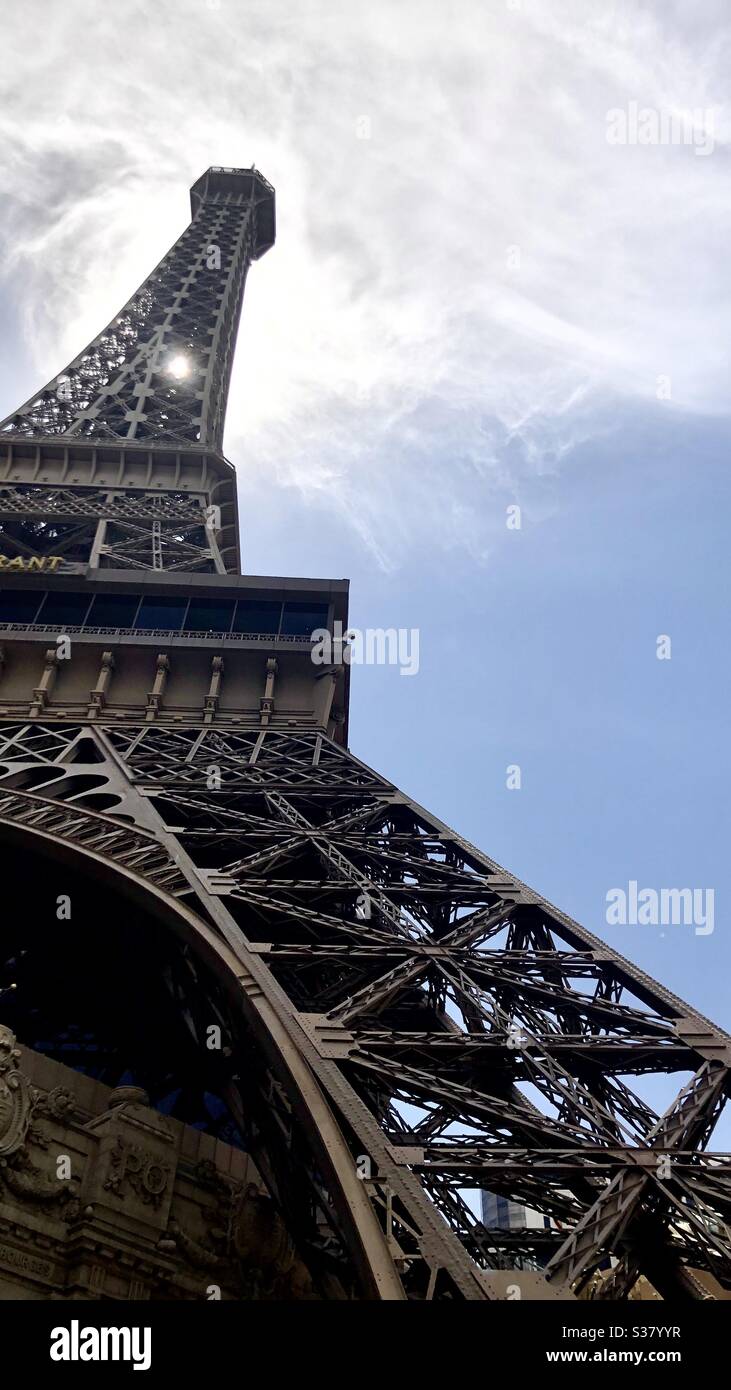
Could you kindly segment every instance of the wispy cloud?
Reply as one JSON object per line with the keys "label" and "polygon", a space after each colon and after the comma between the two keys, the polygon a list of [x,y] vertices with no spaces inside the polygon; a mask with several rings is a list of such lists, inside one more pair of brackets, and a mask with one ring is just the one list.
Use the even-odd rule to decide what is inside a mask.
{"label": "wispy cloud", "polygon": [[[284,0],[161,0],[103,6],[80,0],[52,8],[34,0],[6,17],[0,123],[7,294],[15,294],[26,336],[28,392],[53,373],[107,321],[183,227],[188,184],[210,163],[257,164],[278,190],[278,246],[250,276],[229,416],[227,447],[265,503],[267,478],[329,502],[385,569],[415,540],[487,556],[497,497],[530,496],[536,481],[559,469],[576,444],[608,428],[618,404],[656,400],[659,377],[672,383],[667,409],[726,412],[728,399],[724,349],[729,311],[728,113],[724,111],[730,32],[713,3],[690,20],[682,6],[617,3],[593,9],[578,1],[443,5],[442,0],[373,0],[367,7]],[[611,146],[606,139],[606,111],[634,102],[658,109],[712,109],[714,153],[701,159],[690,146]]]}

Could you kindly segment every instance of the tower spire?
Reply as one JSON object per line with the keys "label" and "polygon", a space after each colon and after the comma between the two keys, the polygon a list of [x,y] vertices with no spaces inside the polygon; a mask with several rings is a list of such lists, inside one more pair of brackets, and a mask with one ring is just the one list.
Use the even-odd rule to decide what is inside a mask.
{"label": "tower spire", "polygon": [[256,170],[211,168],[191,188],[191,222],[182,235],[116,316],[68,366],[0,424],[1,434],[26,439],[58,438],[142,442],[152,448],[195,445],[221,453],[228,388],[248,266],[274,243],[274,190]]}
{"label": "tower spire", "polygon": [[209,168],[191,188],[191,223],[111,323],[65,369],[0,424],[0,567],[46,566],[52,559],[59,573],[103,569],[237,573],[240,567],[235,477],[222,452],[227,397],[248,266],[273,244],[275,233],[274,190],[257,170]]}

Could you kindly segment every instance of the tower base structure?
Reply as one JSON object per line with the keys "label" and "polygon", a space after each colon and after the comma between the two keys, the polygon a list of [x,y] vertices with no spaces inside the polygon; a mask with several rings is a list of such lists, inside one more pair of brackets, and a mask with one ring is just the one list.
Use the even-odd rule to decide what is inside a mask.
{"label": "tower base structure", "polygon": [[[29,905],[3,927],[3,1021],[25,1046],[115,1089],[134,1087],[174,1124],[192,1126],[218,1147],[244,1151],[287,1239],[285,1259],[299,1270],[292,1288],[323,1298],[572,1298],[610,1261],[600,1297],[626,1298],[641,1274],[664,1297],[707,1297],[693,1270],[729,1287],[726,1229],[730,1163],[704,1147],[725,1098],[731,1044],[727,1036],[441,824],[349,753],[318,723],[293,722],[284,683],[280,715],[271,680],[280,655],[274,643],[270,653],[249,655],[262,689],[259,717],[190,723],[158,703],[153,718],[140,724],[53,705],[0,724],[0,827],[6,870]],[[54,1177],[57,1146],[35,1142],[33,1119],[8,1123],[1,1196],[17,1202],[24,1172],[56,1190],[57,1212],[81,1231],[101,1186],[89,1159],[72,1162],[73,1183]],[[549,1218],[522,1230],[483,1227],[476,1197],[487,1188]],[[659,1117],[630,1082],[657,1071],[681,1073],[678,1099]],[[170,1205],[160,1240],[191,1251],[183,1223]],[[37,1234],[61,1263],[60,1237],[41,1221]],[[323,681],[343,682],[344,670],[323,676],[312,666],[313,703]]]}

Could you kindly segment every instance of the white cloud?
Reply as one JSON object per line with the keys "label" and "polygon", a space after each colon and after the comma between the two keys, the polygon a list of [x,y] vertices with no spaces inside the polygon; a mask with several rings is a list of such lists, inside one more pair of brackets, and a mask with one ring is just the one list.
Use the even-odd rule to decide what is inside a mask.
{"label": "white cloud", "polygon": [[[251,485],[270,476],[333,504],[386,568],[416,538],[483,557],[489,551],[493,499],[512,489],[529,498],[533,478],[557,469],[576,442],[604,429],[617,403],[655,399],[658,376],[671,377],[672,409],[725,412],[729,218],[724,13],[709,5],[691,26],[682,8],[617,3],[593,9],[580,1],[504,3],[372,0],[368,6],[264,0],[97,5],[74,0],[52,9],[35,0],[5,19],[4,93],[0,109],[7,246],[14,288],[23,301],[33,391],[109,319],[182,228],[187,185],[210,163],[257,164],[278,190],[278,243],[250,277],[229,415],[227,451],[245,462]],[[688,147],[619,147],[606,144],[606,112],[633,101],[661,109],[714,107],[714,153],[704,159]]]}

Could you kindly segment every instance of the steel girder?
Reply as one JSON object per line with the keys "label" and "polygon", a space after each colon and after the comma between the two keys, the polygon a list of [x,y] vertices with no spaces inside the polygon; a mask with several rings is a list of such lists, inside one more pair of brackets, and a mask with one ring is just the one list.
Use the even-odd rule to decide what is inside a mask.
{"label": "steel girder", "polygon": [[[539,1272],[542,1291],[580,1289],[609,1255],[618,1261],[605,1294],[624,1298],[641,1272],[665,1295],[705,1296],[690,1270],[706,1270],[731,1288],[731,1157],[706,1150],[728,1089],[731,1037],[497,865],[336,744],[312,729],[260,729],[59,725],[0,723],[0,821],[32,827],[108,856],[202,918],[237,959],[317,1090],[322,1117],[344,1137],[352,1173],[366,1173],[361,1184],[402,1284],[411,1297],[499,1297],[489,1273],[521,1260]],[[548,1229],[507,1232],[481,1227],[470,1195],[483,1187],[522,1203],[547,1217]],[[679,1073],[679,1097],[661,1116],[648,1104],[646,1075]],[[270,1136],[258,1157],[285,1208],[286,1168]],[[112,792],[125,822],[93,813],[94,797]],[[292,1077],[276,1049],[271,1072],[292,1103]],[[325,1207],[348,1209],[342,1164]],[[384,1269],[369,1265],[370,1288],[383,1287]],[[300,1092],[287,1125],[303,1123]],[[84,766],[90,737],[97,760]],[[310,1187],[323,1181],[313,1160]],[[320,1123],[307,1109],[309,1133]]]}
{"label": "steel girder", "polygon": [[0,487],[0,543],[8,560],[19,556],[25,561],[52,555],[72,564],[92,562],[96,567],[145,570],[222,571],[215,540],[206,529],[205,508],[207,498],[180,494],[110,494],[108,489],[87,488],[82,490],[27,486],[22,489]]}

